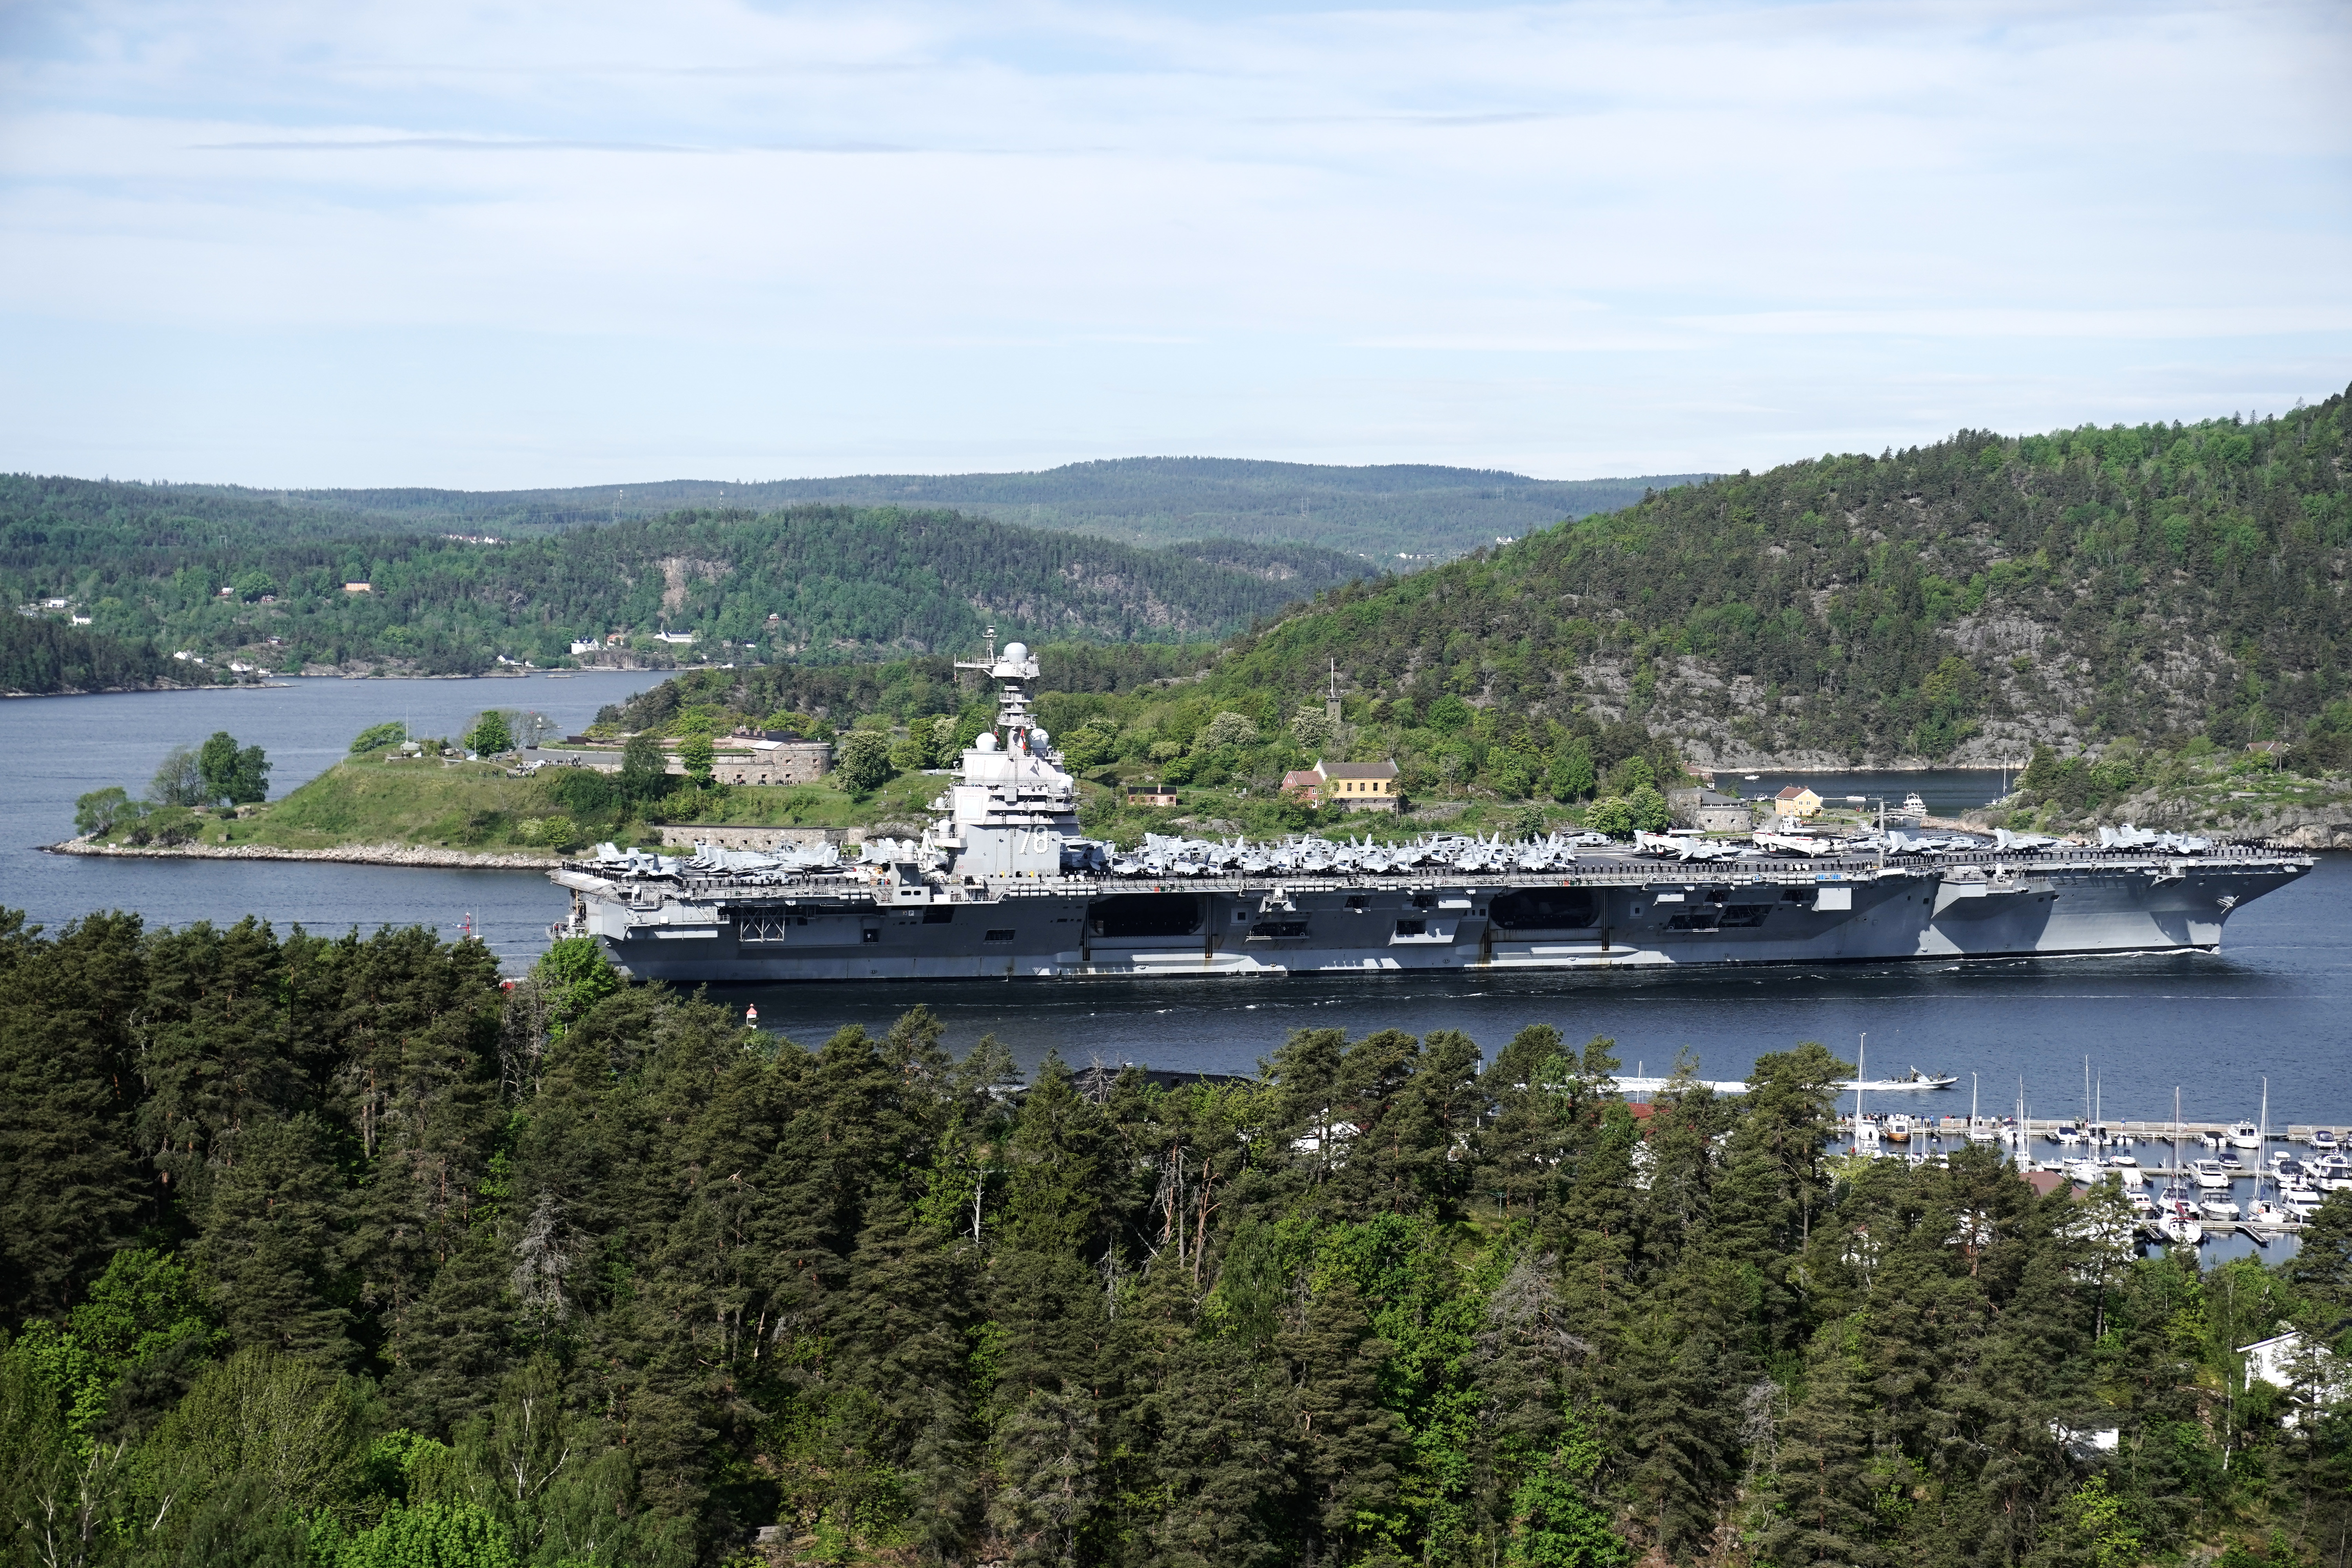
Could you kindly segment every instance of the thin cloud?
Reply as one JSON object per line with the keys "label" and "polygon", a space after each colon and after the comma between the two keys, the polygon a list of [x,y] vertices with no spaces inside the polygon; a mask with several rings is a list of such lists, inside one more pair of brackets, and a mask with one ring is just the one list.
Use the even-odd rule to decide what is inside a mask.
{"label": "thin cloud", "polygon": [[401,136],[392,137],[307,140],[278,139],[189,143],[191,151],[264,152],[328,152],[442,151],[499,153],[569,152],[719,155],[746,153],[904,153],[921,150],[909,146],[878,142],[775,142],[729,146],[635,142],[448,136]]}
{"label": "thin cloud", "polygon": [[1127,1],[848,8],[690,0],[674,8],[373,0],[311,9],[60,0],[36,28],[0,33],[0,467],[184,472],[194,451],[229,479],[570,484],[649,471],[1048,467],[1072,457],[1172,448],[1319,460],[1433,460],[1556,474],[1729,468],[1938,433],[2259,406],[2335,392],[2352,371],[2352,10],[2323,0],[1917,4],[1728,0],[1208,11]]}

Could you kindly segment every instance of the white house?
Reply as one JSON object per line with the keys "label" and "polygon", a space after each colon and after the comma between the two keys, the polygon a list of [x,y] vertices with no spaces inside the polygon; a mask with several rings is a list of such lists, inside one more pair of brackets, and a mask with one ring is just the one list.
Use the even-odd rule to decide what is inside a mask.
{"label": "white house", "polygon": [[593,654],[601,650],[603,645],[594,638],[572,640],[569,646],[570,654],[574,657]]}
{"label": "white house", "polygon": [[[2352,1397],[2352,1372],[2325,1345],[2305,1349],[2305,1336],[2298,1331],[2291,1331],[2238,1349],[2244,1357],[2247,1383],[2260,1380],[2289,1393],[2300,1404],[2332,1405]],[[2299,1412],[2291,1408],[2282,1417],[2282,1426],[2291,1428],[2298,1425]]]}

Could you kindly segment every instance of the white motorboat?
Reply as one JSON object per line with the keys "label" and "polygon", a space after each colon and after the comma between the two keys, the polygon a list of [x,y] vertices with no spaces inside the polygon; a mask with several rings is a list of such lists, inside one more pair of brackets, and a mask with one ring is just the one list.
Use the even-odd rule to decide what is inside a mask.
{"label": "white motorboat", "polygon": [[2251,1121],[2241,1121],[2232,1127],[2228,1136],[2230,1146],[2242,1150],[2260,1150],[2263,1141],[2257,1124]]}
{"label": "white motorboat", "polygon": [[2228,1191],[2231,1180],[2216,1159],[2200,1159],[2191,1163],[2189,1169],[2196,1184],[2202,1191]]}
{"label": "white motorboat", "polygon": [[2240,1206],[2233,1201],[2226,1197],[2209,1196],[2200,1202],[2198,1207],[2200,1214],[2208,1220],[2233,1224],[2240,1219]]}
{"label": "white motorboat", "polygon": [[2346,1144],[2331,1128],[2317,1128],[2312,1133],[2311,1143],[2315,1152],[2333,1152],[2343,1150]]}
{"label": "white motorboat", "polygon": [[2352,1158],[2342,1154],[2330,1154],[2313,1163],[2311,1176],[2314,1184],[2325,1193],[2352,1190]]}
{"label": "white motorboat", "polygon": [[2277,1226],[2294,1222],[2295,1217],[2273,1201],[2257,1198],[2248,1205],[2245,1216],[2246,1223],[2257,1226]]}
{"label": "white motorboat", "polygon": [[2127,1151],[2116,1153],[2108,1156],[2106,1162],[2110,1166],[2137,1168],[2138,1163],[2136,1155]]}
{"label": "white motorboat", "polygon": [[2176,1199],[2160,1207],[2158,1221],[2158,1231],[2165,1239],[2173,1245],[2193,1247],[2204,1241],[2203,1227],[2191,1205],[2184,1199]]}
{"label": "white motorboat", "polygon": [[2126,1192],[2144,1187],[2146,1179],[2145,1174],[2134,1163],[2124,1160],[2110,1160],[2102,1171],[2102,1174],[2115,1176]]}
{"label": "white motorboat", "polygon": [[2065,1161],[2063,1166],[2064,1173],[2070,1181],[2085,1185],[2095,1184],[2103,1173],[2097,1161],[2088,1157],[2074,1157]]}

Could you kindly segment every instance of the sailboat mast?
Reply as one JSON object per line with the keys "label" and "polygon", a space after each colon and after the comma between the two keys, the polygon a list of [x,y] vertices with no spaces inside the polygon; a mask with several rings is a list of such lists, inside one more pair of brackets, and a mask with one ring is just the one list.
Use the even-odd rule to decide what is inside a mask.
{"label": "sailboat mast", "polygon": [[1856,1079],[1855,1138],[1858,1150],[1863,1117],[1864,1083],[1866,1072],[1866,1031],[1860,1035],[1857,1057]]}

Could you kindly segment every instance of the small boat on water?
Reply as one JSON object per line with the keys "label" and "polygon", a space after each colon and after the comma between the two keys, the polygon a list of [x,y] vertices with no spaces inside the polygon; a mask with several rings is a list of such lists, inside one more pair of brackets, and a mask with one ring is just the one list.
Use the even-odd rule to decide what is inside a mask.
{"label": "small boat on water", "polygon": [[2231,1178],[2216,1159],[2199,1159],[2191,1163],[2189,1169],[2197,1187],[2202,1191],[2228,1191],[2231,1185]]}
{"label": "small boat on water", "polygon": [[2253,1121],[2241,1121],[2232,1127],[2227,1138],[2231,1148],[2242,1150],[2260,1150],[2263,1141],[2259,1128]]}
{"label": "small boat on water", "polygon": [[2204,1241],[2203,1227],[2195,1209],[2185,1196],[2172,1196],[2159,1205],[2158,1228],[2164,1239],[2176,1246],[2196,1247]]}
{"label": "small boat on water", "polygon": [[2340,1153],[2332,1153],[2314,1162],[2311,1172],[2313,1184],[2325,1193],[2352,1190],[2352,1158]]}
{"label": "small boat on water", "polygon": [[1898,1144],[1906,1144],[1910,1142],[1914,1131],[1912,1121],[1907,1115],[1897,1113],[1889,1119],[1885,1131],[1885,1136],[1887,1142]]}
{"label": "small boat on water", "polygon": [[1874,1080],[1860,1079],[1841,1080],[1833,1087],[1843,1092],[1861,1090],[1874,1092],[1937,1089],[1948,1089],[1957,1082],[1957,1074],[1926,1074],[1915,1066],[1907,1075],[1898,1078]]}
{"label": "small boat on water", "polygon": [[2317,1128],[2312,1133],[2311,1143],[2315,1151],[2326,1152],[2337,1152],[2345,1147],[2344,1142],[2331,1128]]}
{"label": "small boat on water", "polygon": [[2241,1218],[2239,1205],[2228,1197],[2209,1196],[2200,1201],[2197,1208],[2204,1218],[2218,1222],[2234,1224]]}

